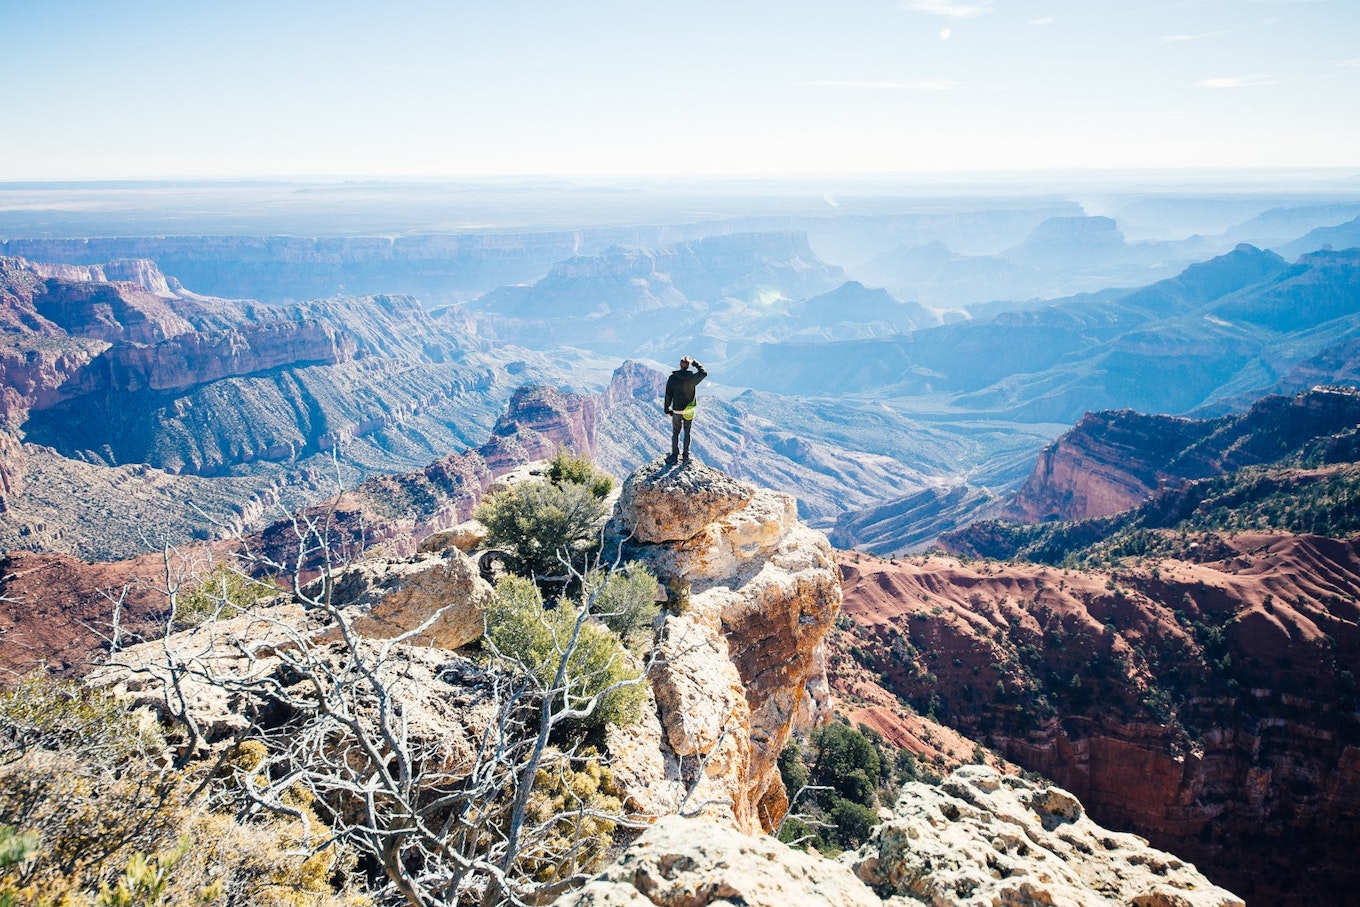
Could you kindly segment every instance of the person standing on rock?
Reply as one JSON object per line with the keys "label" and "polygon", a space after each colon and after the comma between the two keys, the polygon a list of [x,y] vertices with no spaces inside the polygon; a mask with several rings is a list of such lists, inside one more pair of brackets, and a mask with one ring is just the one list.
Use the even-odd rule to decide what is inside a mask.
{"label": "person standing on rock", "polygon": [[[690,460],[690,443],[692,426],[696,405],[696,385],[706,378],[707,372],[698,361],[687,356],[680,360],[680,367],[669,375],[665,389],[664,412],[672,418],[672,431],[671,450],[668,460],[673,463],[680,455],[680,436],[683,429],[683,461]],[[689,371],[692,365],[695,371]]]}

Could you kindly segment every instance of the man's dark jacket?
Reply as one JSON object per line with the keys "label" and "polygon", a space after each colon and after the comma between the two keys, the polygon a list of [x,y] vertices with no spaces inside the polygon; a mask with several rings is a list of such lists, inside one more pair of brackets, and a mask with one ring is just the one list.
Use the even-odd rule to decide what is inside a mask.
{"label": "man's dark jacket", "polygon": [[664,409],[667,414],[676,411],[682,411],[695,401],[695,388],[708,374],[701,364],[694,363],[695,373],[685,369],[677,369],[668,377],[665,390]]}

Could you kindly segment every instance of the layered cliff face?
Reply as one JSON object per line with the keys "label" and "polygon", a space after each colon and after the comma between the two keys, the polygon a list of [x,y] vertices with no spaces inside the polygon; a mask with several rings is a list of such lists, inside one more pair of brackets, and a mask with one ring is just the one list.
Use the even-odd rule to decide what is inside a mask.
{"label": "layered cliff face", "polygon": [[[339,297],[282,307],[189,294],[146,261],[117,261],[97,266],[47,266],[0,258],[0,426],[11,440],[0,444],[0,501],[28,528],[53,522],[42,497],[22,500],[26,464],[48,465],[50,458],[26,453],[19,441],[50,448],[66,458],[101,466],[143,464],[172,473],[222,477],[253,473],[258,479],[245,498],[265,494],[276,479],[312,492],[311,467],[337,449],[363,476],[422,465],[445,453],[479,444],[511,390],[497,379],[511,369],[507,354],[485,353],[407,296]],[[523,362],[512,368],[526,381],[538,375],[536,367]],[[63,475],[44,475],[42,487],[63,483]],[[120,551],[117,546],[95,545],[94,552]],[[91,550],[82,539],[70,550]]]}
{"label": "layered cliff face", "polygon": [[[819,648],[840,606],[840,584],[825,537],[798,522],[793,498],[743,482],[695,462],[679,465],[656,461],[636,470],[624,485],[610,536],[623,545],[625,555],[645,562],[671,591],[659,660],[651,676],[659,723],[652,730],[661,760],[631,780],[636,800],[659,812],[670,811],[683,803],[714,803],[706,811],[727,817],[739,828],[751,832],[774,828],[787,810],[787,798],[777,771],[777,759],[796,723],[806,728],[829,718],[831,704]],[[619,741],[619,749],[639,749],[636,741]],[[645,725],[628,736],[647,738]]]}
{"label": "layered cliff face", "polygon": [[1007,510],[1007,515],[1019,520],[1035,522],[1054,519],[1080,519],[1111,514],[1136,506],[1157,490],[1159,483],[1172,479],[1166,468],[1181,450],[1208,435],[1214,427],[1192,420],[1167,416],[1153,416],[1127,411],[1089,413],[1072,429],[1041,451],[1037,464]]}
{"label": "layered cliff face", "polygon": [[1006,516],[1020,521],[1079,520],[1109,515],[1140,505],[1162,486],[1218,475],[1249,466],[1277,462],[1329,436],[1353,429],[1360,420],[1360,390],[1325,387],[1295,395],[1265,397],[1240,415],[1203,420],[1144,414],[1126,410],[1088,414],[1073,428],[1043,450],[1031,474],[1007,508]]}
{"label": "layered cliff face", "polygon": [[1193,860],[1209,877],[1252,899],[1278,904],[1341,903],[1357,881],[1351,854],[1360,807],[1360,726],[1354,711],[1360,650],[1355,601],[1360,597],[1360,549],[1353,543],[1275,533],[1189,538],[1182,559],[1156,559],[1110,571],[1085,572],[1027,564],[965,563],[939,557],[890,562],[853,554],[841,556],[850,633],[836,640],[831,662],[834,688],[859,677],[836,666],[855,661],[891,692],[1024,767],[1045,774],[1076,794],[1099,821],[1147,836],[1154,844]]}

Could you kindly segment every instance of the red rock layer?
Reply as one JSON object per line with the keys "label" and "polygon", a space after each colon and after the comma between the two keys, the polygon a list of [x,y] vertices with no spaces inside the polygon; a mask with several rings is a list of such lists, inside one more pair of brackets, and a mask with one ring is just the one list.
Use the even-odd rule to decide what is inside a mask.
{"label": "red rock layer", "polygon": [[850,659],[877,675],[882,687],[1023,766],[1042,772],[1076,794],[1100,822],[1140,833],[1156,844],[1195,861],[1211,878],[1257,902],[1277,904],[1346,903],[1360,876],[1351,854],[1360,842],[1360,729],[1355,678],[1360,671],[1360,542],[1261,534],[1232,537],[1206,562],[1163,561],[1113,573],[1084,573],[1031,565],[967,564],[939,557],[894,563],[843,553],[844,614],[854,623],[831,656],[833,686],[843,695],[857,683],[855,672],[840,669]]}
{"label": "red rock layer", "polygon": [[1109,515],[1138,506],[1162,485],[1224,474],[1246,466],[1274,463],[1316,439],[1353,429],[1360,420],[1360,391],[1348,388],[1320,387],[1299,395],[1265,397],[1240,415],[1206,421],[1139,413],[1128,410],[1088,413],[1077,425],[1042,451],[1032,472],[1009,506],[1006,516],[1025,523],[1057,519],[1078,520]]}

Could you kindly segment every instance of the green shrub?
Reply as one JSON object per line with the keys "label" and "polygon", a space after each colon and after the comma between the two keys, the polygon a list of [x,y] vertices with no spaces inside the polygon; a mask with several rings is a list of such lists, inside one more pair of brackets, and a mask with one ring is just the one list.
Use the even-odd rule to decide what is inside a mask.
{"label": "green shrub", "polygon": [[[778,762],[781,778],[794,801],[790,817],[784,821],[779,837],[787,843],[803,840],[829,856],[863,844],[878,821],[877,805],[894,800],[900,782],[917,778],[915,759],[907,750],[898,750],[871,729],[855,729],[839,721],[815,730],[807,744],[790,743],[781,754]],[[805,787],[815,788],[800,796]]]}
{"label": "green shrub", "polygon": [[181,592],[176,603],[175,622],[183,627],[196,626],[210,619],[227,619],[249,609],[262,600],[278,595],[279,590],[271,584],[257,580],[231,569],[227,564],[219,563],[190,588]]}
{"label": "green shrub", "polygon": [[637,652],[647,647],[653,639],[655,620],[659,612],[659,605],[656,599],[657,579],[643,564],[634,561],[604,578],[600,572],[594,572],[588,580],[587,586],[599,589],[592,606],[592,612],[633,651]]}
{"label": "green shrub", "polygon": [[880,766],[879,754],[869,739],[860,731],[840,723],[831,723],[813,732],[813,744],[818,753],[814,770],[819,781],[833,787],[840,796],[865,806],[875,806]]}
{"label": "green shrub", "polygon": [[[556,608],[545,608],[537,586],[523,577],[509,576],[500,579],[486,613],[486,638],[503,658],[514,660],[531,674],[542,691],[553,689],[567,647],[575,629],[579,612],[565,600]],[[581,708],[594,696],[615,683],[638,679],[641,669],[623,647],[621,640],[600,624],[588,619],[581,627],[576,646],[566,664],[564,690],[556,693],[568,707]],[[590,728],[613,724],[630,724],[638,719],[646,693],[640,683],[607,693],[583,725]]]}
{"label": "green shrub", "polygon": [[830,818],[833,823],[832,838],[841,849],[849,849],[858,847],[867,841],[874,827],[879,821],[876,809],[845,799],[837,799],[830,809]]}
{"label": "green shrub", "polygon": [[560,576],[567,573],[567,564],[578,564],[583,556],[598,544],[598,534],[608,516],[608,506],[589,486],[570,481],[560,482],[543,480],[518,483],[485,499],[472,515],[487,528],[486,545],[509,552],[513,572],[536,578]]}
{"label": "green shrub", "polygon": [[589,489],[594,496],[602,500],[608,496],[613,488],[613,478],[597,470],[587,457],[573,455],[567,448],[561,447],[550,462],[547,472],[547,480],[559,484],[570,483],[583,486]]}

